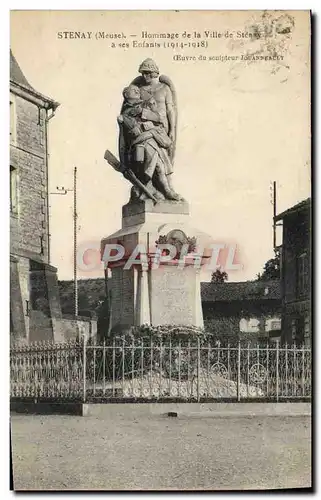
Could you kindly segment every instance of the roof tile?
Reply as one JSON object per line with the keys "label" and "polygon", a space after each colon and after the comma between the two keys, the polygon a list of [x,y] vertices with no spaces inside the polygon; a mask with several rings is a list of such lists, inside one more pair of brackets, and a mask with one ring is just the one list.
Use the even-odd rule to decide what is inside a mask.
{"label": "roof tile", "polygon": [[10,81],[17,84],[27,88],[27,89],[35,91],[35,90],[29,83],[23,73],[20,67],[11,50],[10,51]]}
{"label": "roof tile", "polygon": [[201,282],[201,294],[202,302],[224,301],[224,302],[244,300],[281,300],[281,286],[279,280],[271,280],[269,281],[256,281],[234,282],[217,283],[205,282]]}

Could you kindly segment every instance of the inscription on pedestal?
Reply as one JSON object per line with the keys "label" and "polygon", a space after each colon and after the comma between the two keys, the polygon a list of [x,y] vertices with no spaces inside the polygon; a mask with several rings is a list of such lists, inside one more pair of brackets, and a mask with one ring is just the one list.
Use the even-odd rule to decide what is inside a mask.
{"label": "inscription on pedestal", "polygon": [[151,280],[151,320],[153,325],[164,324],[169,324],[203,326],[202,317],[197,313],[198,309],[195,307],[196,301],[196,290],[199,285],[198,280],[197,270],[191,267],[186,267],[180,270],[175,266],[161,266],[160,268],[152,271]]}
{"label": "inscription on pedestal", "polygon": [[134,270],[125,270],[119,266],[112,269],[112,325],[114,326],[119,324],[124,325],[128,324],[129,325],[133,324],[134,320],[134,275],[133,277]]}

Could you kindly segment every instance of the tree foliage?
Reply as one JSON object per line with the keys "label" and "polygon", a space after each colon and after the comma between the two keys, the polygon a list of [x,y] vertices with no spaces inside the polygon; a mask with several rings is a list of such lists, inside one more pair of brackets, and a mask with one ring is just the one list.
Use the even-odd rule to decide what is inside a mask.
{"label": "tree foliage", "polygon": [[228,274],[224,271],[219,270],[221,269],[217,269],[216,271],[212,273],[211,280],[212,283],[224,283],[228,278]]}
{"label": "tree foliage", "polygon": [[277,251],[275,251],[275,256],[267,261],[264,266],[263,272],[258,274],[257,276],[257,280],[259,281],[263,281],[274,280],[280,279],[280,253],[277,249]]}
{"label": "tree foliage", "polygon": [[[85,280],[78,280],[78,310],[80,316],[90,316],[94,314],[98,315],[102,305],[106,297],[104,279],[98,278],[99,279]],[[69,280],[67,281],[59,281],[59,289],[61,305],[63,314],[74,314],[74,285],[73,281]]]}

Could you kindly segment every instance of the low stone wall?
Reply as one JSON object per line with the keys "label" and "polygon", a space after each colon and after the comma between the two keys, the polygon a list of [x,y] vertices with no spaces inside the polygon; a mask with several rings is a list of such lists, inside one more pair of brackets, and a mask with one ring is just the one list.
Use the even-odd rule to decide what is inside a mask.
{"label": "low stone wall", "polygon": [[50,402],[16,401],[11,401],[10,406],[10,413],[49,415],[61,414],[68,415],[72,415],[105,419],[128,419],[132,420],[142,418],[147,415],[155,418],[176,416],[180,418],[213,418],[276,417],[280,416],[285,417],[311,417],[311,404],[302,402],[289,403],[269,403],[265,402],[229,403],[127,403],[88,404],[79,402],[64,402],[60,403]]}
{"label": "low stone wall", "polygon": [[62,318],[57,319],[53,319],[53,326],[55,342],[65,342],[77,339],[85,335],[86,339],[95,338],[97,334],[97,320],[92,318],[63,316]]}

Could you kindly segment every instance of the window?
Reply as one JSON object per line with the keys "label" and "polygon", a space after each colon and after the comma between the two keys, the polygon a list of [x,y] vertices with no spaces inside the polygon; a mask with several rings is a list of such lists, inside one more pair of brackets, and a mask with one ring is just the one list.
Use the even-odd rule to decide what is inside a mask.
{"label": "window", "polygon": [[17,178],[17,170],[14,166],[10,166],[10,212],[15,213],[17,213],[18,209],[18,198],[17,194],[18,190],[17,183],[18,185]]}
{"label": "window", "polygon": [[308,256],[307,252],[305,252],[298,257],[298,272],[297,293],[298,297],[304,296],[308,295],[309,291],[309,273],[308,260]]}
{"label": "window", "polygon": [[11,96],[10,99],[10,144],[15,144],[16,142],[16,111],[15,100],[13,96]]}
{"label": "window", "polygon": [[42,254],[43,256],[44,252],[44,237],[42,234],[40,237],[40,254]]}

